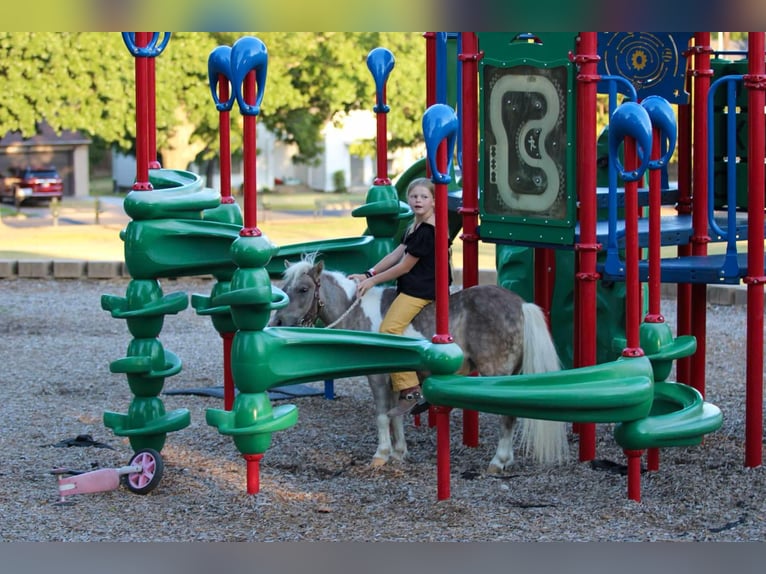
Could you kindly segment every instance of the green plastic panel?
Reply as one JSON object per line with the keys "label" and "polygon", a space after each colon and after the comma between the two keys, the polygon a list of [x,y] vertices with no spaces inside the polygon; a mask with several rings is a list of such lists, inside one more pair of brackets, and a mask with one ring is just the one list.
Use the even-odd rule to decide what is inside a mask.
{"label": "green plastic panel", "polygon": [[567,55],[575,48],[573,34],[549,34],[533,36],[512,32],[478,34],[480,50],[485,54],[479,65],[480,103],[480,153],[479,166],[481,230],[481,240],[525,244],[573,245],[576,225],[576,209],[574,145],[575,135],[574,83],[575,69]]}

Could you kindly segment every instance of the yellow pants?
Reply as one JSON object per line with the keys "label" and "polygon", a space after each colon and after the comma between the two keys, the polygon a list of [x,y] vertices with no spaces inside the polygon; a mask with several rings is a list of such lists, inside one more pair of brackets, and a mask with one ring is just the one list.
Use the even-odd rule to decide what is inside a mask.
{"label": "yellow pants", "polygon": [[[402,335],[414,318],[432,300],[417,298],[401,293],[397,295],[382,321],[379,331],[387,334]],[[410,371],[408,372],[401,372],[391,373],[392,385],[393,390],[398,392],[404,389],[408,389],[419,385],[419,381],[415,372]]]}

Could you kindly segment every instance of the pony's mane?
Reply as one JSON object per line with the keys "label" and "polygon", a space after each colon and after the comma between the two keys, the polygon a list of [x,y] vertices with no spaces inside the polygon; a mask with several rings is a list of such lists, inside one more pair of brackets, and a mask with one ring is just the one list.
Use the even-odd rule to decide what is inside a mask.
{"label": "pony's mane", "polygon": [[[302,253],[301,260],[295,263],[291,263],[286,269],[283,275],[284,286],[292,283],[299,277],[309,272],[315,266],[319,252]],[[339,271],[329,270],[325,268],[323,273],[333,276],[339,285],[341,285],[351,297],[355,292],[355,283],[349,279],[345,274]]]}
{"label": "pony's mane", "polygon": [[303,254],[300,261],[290,264],[285,270],[283,276],[283,280],[286,285],[294,282],[297,278],[306,273],[313,267],[317,253]]}

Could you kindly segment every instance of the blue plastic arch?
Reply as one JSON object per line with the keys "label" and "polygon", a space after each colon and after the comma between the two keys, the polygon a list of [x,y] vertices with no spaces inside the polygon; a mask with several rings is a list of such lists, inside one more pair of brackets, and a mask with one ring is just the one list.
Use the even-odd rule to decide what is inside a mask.
{"label": "blue plastic arch", "polygon": [[210,52],[208,59],[208,79],[211,92],[217,110],[221,112],[231,110],[236,97],[232,89],[229,99],[225,102],[221,102],[217,89],[220,76],[224,76],[231,85],[231,56],[232,48],[229,46],[219,46]]}
{"label": "blue plastic arch", "polygon": [[130,53],[135,57],[157,57],[163,52],[169,41],[171,36],[171,32],[165,32],[161,42],[158,44],[160,32],[153,32],[150,40],[146,46],[141,47],[137,46],[135,39],[135,32],[123,32],[122,35],[123,40]]}
{"label": "blue plastic arch", "polygon": [[385,48],[379,47],[370,51],[367,58],[367,66],[373,77],[376,88],[376,104],[372,111],[379,113],[389,113],[390,107],[384,103],[384,88],[389,76],[395,65],[395,59],[393,53]]}
{"label": "blue plastic arch", "polygon": [[[245,36],[236,41],[232,47],[231,53],[232,87],[238,103],[242,115],[258,115],[264,94],[267,74],[268,56],[265,44],[258,38],[251,36]],[[256,103],[251,105],[245,102],[242,86],[247,75],[254,70],[257,88]]]}
{"label": "blue plastic arch", "polygon": [[[432,175],[432,182],[439,184],[447,184],[451,182],[452,158],[459,125],[456,113],[451,107],[445,104],[434,104],[427,109],[423,116],[422,122],[423,132],[427,150],[428,160]],[[440,144],[446,138],[448,164],[445,173],[439,172],[437,168],[437,151]]]}
{"label": "blue plastic arch", "polygon": [[667,165],[675,149],[677,134],[677,128],[675,115],[671,106],[665,98],[656,95],[652,95],[644,99],[641,104],[648,113],[653,129],[657,129],[660,134],[660,139],[661,143],[667,141],[666,149],[659,160],[650,160],[648,165],[649,169],[658,169]]}
{"label": "blue plastic arch", "polygon": [[[638,181],[643,175],[648,166],[652,144],[652,124],[647,110],[642,106],[634,102],[625,102],[616,109],[610,118],[608,142],[610,157],[614,162],[621,177],[627,182]],[[640,150],[641,162],[638,168],[629,172],[624,169],[619,159],[619,146],[626,137],[631,137],[635,139],[637,145]]]}

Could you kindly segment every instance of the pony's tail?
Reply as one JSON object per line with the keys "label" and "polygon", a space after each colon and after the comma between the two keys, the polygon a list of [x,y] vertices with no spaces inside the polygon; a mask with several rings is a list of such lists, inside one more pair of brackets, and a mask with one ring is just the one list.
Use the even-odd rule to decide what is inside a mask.
{"label": "pony's tail", "polygon": [[[543,373],[561,370],[561,363],[554,345],[543,311],[536,304],[525,302],[522,306],[523,323],[524,325],[522,373],[527,374]],[[519,427],[519,442],[526,456],[531,456],[536,462],[544,464],[560,464],[568,458],[569,450],[567,441],[566,424],[562,422],[536,419],[521,419]]]}

